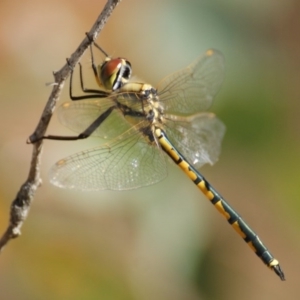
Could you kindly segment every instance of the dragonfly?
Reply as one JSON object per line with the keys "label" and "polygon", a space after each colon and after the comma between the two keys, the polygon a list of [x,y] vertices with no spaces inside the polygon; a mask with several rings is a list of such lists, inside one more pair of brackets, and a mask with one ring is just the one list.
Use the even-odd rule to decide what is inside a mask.
{"label": "dragonfly", "polygon": [[[224,57],[218,50],[209,49],[189,66],[166,77],[155,88],[151,85],[131,79],[132,69],[130,62],[124,58],[112,58],[95,42],[90,46],[92,71],[98,85],[96,89],[87,88],[84,83],[82,66],[79,62],[80,84],[83,95],[75,96],[73,89],[73,70],[70,77],[69,94],[72,101],[63,103],[58,109],[58,115],[62,124],[79,134],[75,136],[66,136],[50,135],[44,136],[40,139],[65,140],[78,140],[93,136],[103,138],[103,143],[91,149],[85,150],[58,161],[50,170],[50,182],[58,187],[85,190],[129,190],[157,183],[167,176],[167,161],[169,157],[192,181],[264,263],[279,276],[282,281],[286,279],[279,264],[257,235],[228,203],[199,172],[199,168],[206,163],[214,164],[219,157],[221,142],[226,128],[214,114],[207,111],[220,87],[224,77]],[[93,52],[94,46],[104,54],[105,60],[100,65],[96,65]]]}

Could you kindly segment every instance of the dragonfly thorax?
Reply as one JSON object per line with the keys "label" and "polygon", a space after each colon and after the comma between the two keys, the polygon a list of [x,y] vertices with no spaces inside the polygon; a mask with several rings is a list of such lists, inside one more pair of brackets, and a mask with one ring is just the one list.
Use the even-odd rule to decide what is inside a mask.
{"label": "dragonfly thorax", "polygon": [[159,100],[159,98],[157,94],[157,90],[152,87],[144,94],[147,94],[147,104],[145,108],[146,118],[152,125],[156,126],[164,123],[164,116],[163,118],[164,112],[163,107]]}
{"label": "dragonfly thorax", "polygon": [[128,122],[132,124],[136,124],[143,120],[147,120],[149,125],[163,123],[163,109],[162,105],[159,101],[157,91],[154,87],[149,84],[137,82],[129,82],[124,84],[121,88],[113,93],[117,106],[123,114]]}

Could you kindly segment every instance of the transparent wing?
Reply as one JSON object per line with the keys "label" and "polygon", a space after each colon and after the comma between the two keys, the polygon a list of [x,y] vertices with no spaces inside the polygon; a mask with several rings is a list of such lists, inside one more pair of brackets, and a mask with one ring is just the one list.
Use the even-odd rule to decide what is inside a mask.
{"label": "transparent wing", "polygon": [[[102,114],[111,107],[115,105],[111,98],[102,98],[101,99],[91,100],[85,100],[65,102],[59,107],[57,111],[58,117],[60,121],[63,125],[77,133],[81,133],[87,128]],[[111,115],[92,133],[92,136],[96,136],[108,139],[109,138],[113,138],[128,130],[129,127],[128,122],[125,121],[120,111],[116,109],[112,111]]]}
{"label": "transparent wing", "polygon": [[155,142],[142,134],[143,124],[140,127],[136,126],[132,128],[108,143],[102,145],[98,147],[75,154],[59,161],[50,169],[50,181],[55,185],[64,188],[71,188],[83,190],[119,190],[134,189],[139,187],[153,184],[161,180],[167,175],[167,171],[165,159],[163,151],[157,147]]}
{"label": "transparent wing", "polygon": [[[127,107],[134,111],[138,111],[141,110],[141,102],[140,95],[135,92],[130,92],[126,91],[113,94],[106,98],[91,100],[85,100],[65,102],[59,107],[57,112],[59,120],[63,125],[76,132],[81,133],[86,129],[99,117],[111,107],[114,106],[122,105]],[[111,139],[123,133],[131,127],[120,109],[117,106],[111,113],[92,134],[92,136],[96,136],[107,139]]]}
{"label": "transparent wing", "polygon": [[[217,160],[221,150],[221,144],[225,131],[225,125],[211,113],[200,113],[195,115],[187,117],[169,116],[169,119],[166,124],[166,133],[169,139],[184,156],[191,163],[198,169],[203,165],[207,163],[214,164]],[[167,120],[168,116],[166,116]]]}
{"label": "transparent wing", "polygon": [[218,91],[222,83],[224,76],[224,60],[223,56],[218,50],[211,49],[201,56],[194,62],[186,68],[170,75],[163,79],[159,84],[157,88],[160,100],[163,104],[166,113],[181,115],[188,115],[207,110],[211,105],[214,97]]}

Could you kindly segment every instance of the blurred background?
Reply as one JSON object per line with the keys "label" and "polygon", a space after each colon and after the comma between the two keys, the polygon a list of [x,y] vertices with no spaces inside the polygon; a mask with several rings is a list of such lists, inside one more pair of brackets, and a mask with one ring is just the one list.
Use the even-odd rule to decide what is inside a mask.
{"label": "blurred background", "polygon": [[[207,49],[213,47],[223,52],[226,60],[226,79],[211,109],[227,126],[220,159],[216,165],[202,167],[202,173],[249,223],[280,262],[287,279],[284,283],[267,269],[190,181],[177,167],[170,164],[168,177],[157,185],[121,193],[109,191],[93,193],[63,190],[48,184],[48,169],[59,159],[91,146],[97,139],[75,142],[45,141],[42,161],[42,173],[43,185],[38,190],[29,215],[22,229],[22,236],[8,244],[0,258],[0,299],[150,299],[299,299],[299,281],[300,225],[299,202],[300,102],[300,2],[296,0],[258,0],[248,1],[226,0],[154,0],[150,1],[124,0],[116,9],[97,41],[110,55],[127,57],[132,63],[134,74],[155,86],[161,78],[187,65]],[[52,71],[59,70],[90,29],[106,1],[54,0],[3,1],[0,4],[1,25],[0,30],[0,113],[1,119],[0,144],[0,228],[3,233],[8,222],[10,204],[28,175],[32,146],[24,143],[36,126],[51,90],[45,83],[53,81]],[[71,134],[58,121],[54,114],[48,133],[57,134]],[[89,55],[82,58],[83,67],[89,69]],[[68,100],[68,93],[65,89],[61,102]]]}

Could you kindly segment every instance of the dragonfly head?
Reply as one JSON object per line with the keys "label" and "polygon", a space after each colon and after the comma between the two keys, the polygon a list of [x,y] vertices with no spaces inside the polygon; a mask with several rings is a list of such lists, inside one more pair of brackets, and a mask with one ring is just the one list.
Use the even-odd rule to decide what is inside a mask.
{"label": "dragonfly head", "polygon": [[107,57],[102,65],[99,66],[99,74],[101,82],[105,88],[105,89],[113,91],[115,91],[119,89],[126,83],[127,83],[132,73],[131,63],[124,58],[113,58]]}

